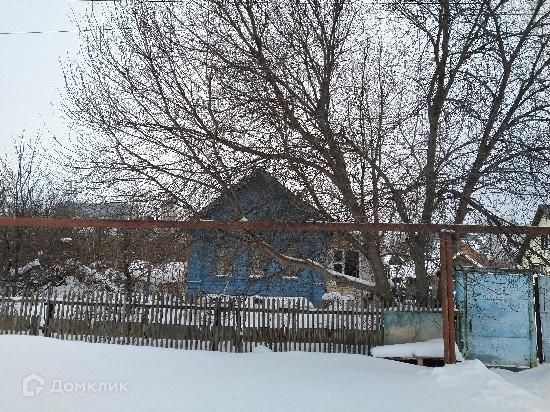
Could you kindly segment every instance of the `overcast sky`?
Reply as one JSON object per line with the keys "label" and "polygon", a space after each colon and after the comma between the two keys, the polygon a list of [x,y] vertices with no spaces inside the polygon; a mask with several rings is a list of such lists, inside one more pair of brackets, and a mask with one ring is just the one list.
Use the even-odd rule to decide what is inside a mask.
{"label": "overcast sky", "polygon": [[[11,153],[13,138],[23,133],[30,138],[35,137],[40,130],[43,136],[42,142],[47,146],[52,135],[56,135],[63,141],[68,131],[62,120],[59,105],[63,91],[63,78],[60,61],[67,60],[68,54],[75,54],[78,47],[78,35],[72,22],[73,15],[82,15],[91,3],[65,0],[0,0],[0,33],[10,32],[16,34],[0,34],[0,153]],[[21,32],[37,31],[50,32],[60,30],[74,30],[70,33],[19,34]]]}
{"label": "overcast sky", "polygon": [[[22,134],[31,139],[39,135],[41,143],[46,148],[53,143],[52,136],[62,141],[68,141],[69,130],[62,118],[60,103],[63,98],[64,85],[61,64],[77,53],[79,42],[74,22],[94,7],[94,11],[100,12],[103,7],[107,8],[112,7],[112,3],[95,3],[77,0],[0,0],[0,155],[13,153],[13,139]],[[70,33],[55,33],[63,30],[70,30]],[[43,33],[36,34],[24,33],[38,31]]]}

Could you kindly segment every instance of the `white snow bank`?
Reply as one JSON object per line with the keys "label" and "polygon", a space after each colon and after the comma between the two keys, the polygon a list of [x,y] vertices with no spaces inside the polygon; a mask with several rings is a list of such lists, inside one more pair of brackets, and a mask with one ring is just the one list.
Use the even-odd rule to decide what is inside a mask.
{"label": "white snow bank", "polygon": [[[260,412],[283,411],[416,411],[480,411],[549,411],[550,403],[492,372],[475,360],[441,368],[427,368],[359,355],[305,353],[297,352],[275,353],[267,352],[242,354],[84,343],[15,335],[1,335],[0,340],[0,410],[13,412],[26,411],[60,412],[69,411],[129,411],[133,412],[150,411],[219,411]],[[23,396],[23,381],[29,376],[26,395],[35,393],[36,388],[43,389],[34,396]]]}
{"label": "white snow bank", "polygon": [[525,370],[518,372],[513,372],[501,369],[490,369],[493,371],[503,377],[508,381],[521,387],[539,396],[549,402],[550,402],[550,363],[546,363],[534,368]]}
{"label": "white snow bank", "polygon": [[[17,268],[17,274],[22,275],[33,269],[41,266],[39,259],[35,259],[21,267]],[[13,267],[11,270],[10,268],[10,275],[13,276],[15,275],[16,271]]]}
{"label": "white snow bank", "polygon": [[[411,343],[388,345],[376,347],[371,350],[372,356],[380,358],[443,358],[444,354],[444,348],[443,339],[434,339],[428,341]],[[457,346],[455,344],[455,351],[457,360],[462,362],[463,358],[462,355],[459,351]]]}
{"label": "white snow bank", "polygon": [[373,281],[355,277],[344,274],[331,269],[326,269],[336,278],[340,278],[345,279],[351,282],[352,283],[356,283],[364,285],[364,286],[373,287],[376,285]]}
{"label": "white snow bank", "polygon": [[354,301],[355,297],[352,295],[346,294],[342,294],[338,292],[327,292],[322,295],[322,300],[327,301]]}
{"label": "white snow bank", "polygon": [[262,345],[257,345],[259,346],[254,347],[252,351],[254,353],[259,353],[274,352],[266,346]]}

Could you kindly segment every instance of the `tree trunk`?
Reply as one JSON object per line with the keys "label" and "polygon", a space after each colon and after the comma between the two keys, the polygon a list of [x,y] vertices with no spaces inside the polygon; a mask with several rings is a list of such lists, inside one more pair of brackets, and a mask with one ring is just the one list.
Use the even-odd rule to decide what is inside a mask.
{"label": "tree trunk", "polygon": [[378,245],[372,235],[366,233],[362,235],[365,239],[366,249],[366,256],[371,266],[375,280],[375,294],[388,303],[392,301],[393,297],[389,282],[386,273],[386,269],[383,262]]}
{"label": "tree trunk", "polygon": [[419,302],[423,302],[427,299],[429,291],[427,275],[426,258],[426,251],[429,240],[425,234],[418,234],[411,237],[411,238],[408,242],[412,253],[412,257],[414,265],[416,280],[415,294],[416,298]]}

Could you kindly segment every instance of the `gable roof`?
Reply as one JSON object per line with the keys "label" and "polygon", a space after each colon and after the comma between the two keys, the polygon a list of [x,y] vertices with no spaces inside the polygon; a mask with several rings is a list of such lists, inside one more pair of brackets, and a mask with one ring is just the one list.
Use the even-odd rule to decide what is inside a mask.
{"label": "gable roof", "polygon": [[[532,222],[530,226],[538,226],[540,223],[543,217],[550,218],[550,204],[540,204],[538,207]],[[521,261],[524,256],[525,252],[526,252],[533,237],[532,235],[527,235],[518,252],[516,260],[517,263],[521,263]]]}
{"label": "gable roof", "polygon": [[511,262],[497,259],[485,253],[481,252],[463,240],[460,240],[457,245],[457,251],[454,257],[455,263],[461,258],[471,264],[479,268],[503,268],[508,269],[512,267]]}
{"label": "gable roof", "polygon": [[546,204],[542,204],[538,206],[537,211],[534,217],[533,221],[531,225],[534,226],[538,226],[543,217],[548,218],[550,218],[550,205]]}
{"label": "gable roof", "polygon": [[133,215],[132,205],[130,203],[121,201],[103,202],[102,203],[84,202],[71,201],[57,205],[55,213],[60,216],[67,217],[72,217],[102,219],[131,219]]}
{"label": "gable roof", "polygon": [[[245,190],[249,185],[258,180],[263,183],[263,187],[267,189],[270,187],[278,191],[284,195],[295,208],[312,216],[312,219],[317,220],[321,220],[321,215],[319,211],[308,203],[301,199],[263,168],[258,168],[253,170],[250,174],[246,176],[232,186],[231,188],[237,195]],[[205,218],[209,214],[218,208],[222,207],[228,203],[226,195],[222,193],[209,204],[199,211],[198,214],[199,218]]]}

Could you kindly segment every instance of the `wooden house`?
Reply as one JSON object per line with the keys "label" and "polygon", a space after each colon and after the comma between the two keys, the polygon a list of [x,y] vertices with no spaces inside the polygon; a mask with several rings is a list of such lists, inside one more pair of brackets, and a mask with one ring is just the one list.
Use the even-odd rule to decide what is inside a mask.
{"label": "wooden house", "polygon": [[[538,236],[527,236],[519,251],[517,262],[519,267],[538,271],[543,273],[550,274],[550,235],[540,235]],[[550,227],[550,205],[539,205],[535,214],[533,221],[531,225],[533,226]]]}
{"label": "wooden house", "polygon": [[[337,283],[327,285],[319,274],[312,270],[281,266],[277,260],[267,255],[262,249],[242,239],[238,233],[224,233],[220,231],[194,230],[192,235],[188,264],[188,295],[199,293],[213,294],[303,297],[315,304],[320,303],[325,292],[338,291]],[[322,220],[319,212],[299,198],[268,173],[262,170],[257,170],[233,187],[241,212],[241,216],[248,220],[289,221],[300,222],[317,221]],[[262,231],[257,234],[275,250],[287,256],[310,259],[336,271],[350,276],[361,277],[365,265],[358,253],[348,248],[340,241],[335,239],[332,233],[325,232],[275,231]],[[236,220],[235,208],[226,196],[222,195],[200,213],[200,218],[206,220]]]}

